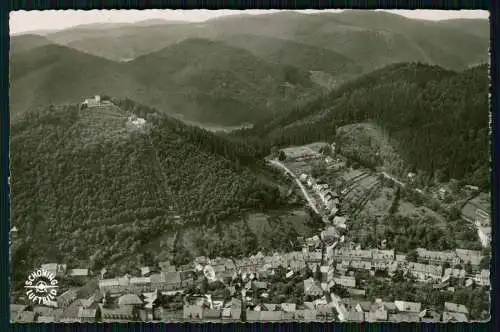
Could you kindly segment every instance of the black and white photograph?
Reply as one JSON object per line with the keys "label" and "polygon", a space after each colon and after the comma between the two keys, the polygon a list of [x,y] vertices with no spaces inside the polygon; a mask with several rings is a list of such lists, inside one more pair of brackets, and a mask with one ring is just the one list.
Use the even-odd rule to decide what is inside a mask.
{"label": "black and white photograph", "polygon": [[10,13],[9,101],[10,111],[11,287],[10,321],[22,323],[127,322],[429,322],[442,323],[490,321],[491,179],[489,76],[490,21],[486,10],[162,10],[74,10],[14,11]]}

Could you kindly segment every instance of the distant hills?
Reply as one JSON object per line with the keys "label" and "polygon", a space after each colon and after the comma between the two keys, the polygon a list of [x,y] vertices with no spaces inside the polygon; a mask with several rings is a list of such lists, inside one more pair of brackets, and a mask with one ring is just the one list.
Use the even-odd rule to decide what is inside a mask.
{"label": "distant hills", "polygon": [[[51,70],[35,70],[29,78],[16,82],[16,76],[12,81],[12,113],[21,113],[35,106],[75,100],[88,94],[102,93],[131,98],[156,107],[170,114],[177,114],[190,121],[229,125],[259,121],[265,118],[272,118],[354,78],[393,63],[406,62],[418,62],[455,70],[461,70],[488,61],[489,27],[487,20],[451,20],[434,22],[408,19],[398,15],[383,12],[345,11],[341,13],[304,14],[293,12],[284,12],[261,15],[236,15],[195,23],[156,20],[125,24],[96,24],[80,26],[65,30],[46,33],[42,36],[28,35],[13,36],[11,40],[12,70],[16,72],[30,69],[26,62],[59,61],[55,53],[64,53],[63,63],[51,66]],[[35,49],[39,47],[50,47],[49,43],[65,46],[53,49],[51,58]],[[73,62],[73,56],[79,64],[80,75],[67,75],[75,69],[65,67]],[[67,86],[69,91],[51,89],[51,85]],[[105,58],[114,62],[106,62],[99,58]]]}
{"label": "distant hills", "polygon": [[[133,24],[98,24],[79,26],[74,28],[47,34],[46,38],[55,43],[68,46],[84,52],[118,61],[133,58],[159,50],[174,43],[191,38],[204,38],[231,41],[240,46],[245,38],[251,38],[250,43],[244,47],[259,53],[264,43],[275,40],[279,45],[285,41],[317,47],[319,52],[325,49],[335,52],[351,60],[361,61],[368,71],[377,66],[404,61],[418,61],[441,66],[452,69],[460,69],[470,63],[487,60],[487,52],[489,44],[489,24],[487,20],[452,20],[436,21],[414,20],[385,12],[345,11],[341,13],[303,14],[292,12],[285,12],[261,15],[238,15],[218,18],[199,23],[185,23],[157,20],[140,22]],[[293,66],[300,67],[300,61]],[[264,41],[258,42],[258,36]]]}
{"label": "distant hills", "polygon": [[107,94],[122,98],[130,98],[157,107],[166,113],[180,115],[189,120],[210,122],[231,125],[262,119],[270,113],[289,108],[302,98],[317,95],[320,90],[310,79],[308,73],[294,67],[268,63],[245,50],[228,45],[221,42],[202,39],[188,39],[153,53],[145,55],[126,63],[120,63],[77,51],[68,47],[50,44],[12,55],[11,65],[11,108],[14,119],[34,107],[52,104],[73,103],[95,94]]}
{"label": "distant hills", "polygon": [[[489,140],[488,65],[482,65],[460,72],[454,72],[435,66],[403,63],[391,65],[363,76],[300,108],[273,121],[267,121],[249,130],[242,130],[239,134],[245,137],[265,138],[277,145],[302,144],[319,140],[333,140],[344,126],[359,123],[373,123],[364,131],[357,131],[355,135],[371,135],[364,140],[371,141],[375,139],[373,128],[380,127],[382,140],[392,145],[388,150],[395,149],[397,156],[394,160],[401,158],[405,163],[390,170],[399,175],[418,170],[426,172],[430,178],[437,177],[443,180],[454,178],[478,185],[485,189],[489,188]],[[351,151],[357,152],[356,159],[362,160],[375,167],[390,167],[391,162],[374,154],[379,150],[366,151],[360,145]],[[362,142],[360,137],[354,137],[355,141]],[[342,129],[342,136],[346,137],[346,130]]]}

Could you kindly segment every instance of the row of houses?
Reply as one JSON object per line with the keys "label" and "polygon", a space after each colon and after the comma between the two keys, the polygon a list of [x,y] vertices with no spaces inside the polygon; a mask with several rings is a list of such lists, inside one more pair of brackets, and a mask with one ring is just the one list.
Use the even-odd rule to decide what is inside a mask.
{"label": "row of houses", "polygon": [[193,279],[189,277],[182,278],[182,273],[177,271],[172,272],[166,272],[154,273],[147,277],[131,277],[127,275],[121,277],[109,279],[102,279],[98,281],[99,289],[103,292],[107,292],[115,294],[129,291],[136,292],[150,292],[156,290],[164,291],[177,290],[190,285],[193,283]]}
{"label": "row of houses", "polygon": [[339,211],[339,203],[340,205],[339,194],[335,190],[331,190],[328,184],[324,183],[317,183],[315,179],[304,173],[300,175],[299,179],[303,182],[319,196],[325,208],[328,212],[329,216],[334,217]]}
{"label": "row of houses", "polygon": [[41,267],[42,270],[45,270],[51,274],[52,274],[57,277],[63,278],[64,277],[88,277],[90,276],[89,269],[85,268],[80,268],[68,269],[66,264],[52,263],[48,263],[46,264],[42,264]]}
{"label": "row of houses", "polygon": [[[343,299],[332,293],[316,300],[298,305],[294,303],[283,303],[279,304],[265,303],[254,305],[249,305],[245,311],[245,318],[247,322],[258,321],[266,322],[279,321],[322,321],[369,322],[385,321],[408,322],[465,322],[469,313],[468,309],[463,305],[449,302],[445,302],[442,314],[434,310],[423,308],[421,303],[397,300],[390,302],[377,299],[373,302],[347,298]],[[201,321],[238,320],[242,318],[242,308],[240,299],[233,298],[225,304],[216,305],[209,303],[204,299],[195,303],[185,304],[183,310],[183,319],[189,321]]]}
{"label": "row of houses", "polygon": [[[462,249],[456,249],[453,251],[431,251],[421,248],[416,249],[418,261],[439,265],[447,263],[451,266],[455,266],[459,264],[470,264],[473,266],[479,266],[484,256],[481,251]],[[333,257],[338,260],[362,260],[375,262],[378,261],[397,261],[402,262],[406,261],[406,256],[396,254],[393,250],[367,249],[363,250],[359,249],[343,248],[334,250]]]}
{"label": "row of houses", "polygon": [[[453,267],[443,268],[443,265],[429,264],[425,264],[417,262],[407,262],[405,256],[394,255],[393,250],[349,250],[341,249],[336,252],[336,259],[343,259],[335,265],[335,272],[343,273],[349,270],[366,270],[373,273],[376,271],[387,271],[390,276],[395,274],[397,270],[401,270],[405,273],[411,275],[419,281],[424,282],[446,282],[452,278],[457,279],[468,279],[482,286],[490,286],[489,274],[489,270],[483,269],[474,274],[470,275],[462,268],[458,269]],[[465,259],[466,263],[471,261]],[[465,258],[470,257],[466,254]],[[463,262],[463,259],[458,262]]]}

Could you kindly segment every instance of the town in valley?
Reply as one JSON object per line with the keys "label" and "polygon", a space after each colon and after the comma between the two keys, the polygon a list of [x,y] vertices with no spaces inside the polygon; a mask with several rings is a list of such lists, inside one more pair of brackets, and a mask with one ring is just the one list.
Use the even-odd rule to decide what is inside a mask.
{"label": "town in valley", "polygon": [[[63,262],[42,264],[41,268],[57,276],[63,283],[63,291],[51,305],[12,304],[11,313],[15,322],[36,322],[203,321],[334,321],[467,322],[473,309],[476,321],[486,317],[488,312],[470,308],[467,304],[453,302],[455,295],[476,292],[487,294],[490,286],[489,247],[491,232],[488,194],[479,192],[477,187],[469,185],[458,187],[455,183],[425,191],[416,187],[413,172],[400,180],[384,172],[377,173],[340,154],[334,142],[319,142],[311,144],[284,148],[267,157],[266,163],[280,172],[302,199],[304,208],[316,216],[321,227],[314,236],[291,239],[299,250],[287,252],[258,252],[245,258],[200,256],[183,266],[175,266],[169,261],[159,262],[157,266],[138,266],[135,274],[110,276],[105,267],[96,272],[84,266],[68,266]],[[438,251],[421,248],[407,252],[398,252],[383,238],[376,238],[372,246],[366,247],[357,242],[355,224],[364,208],[369,208],[372,215],[384,210],[384,204],[373,200],[374,192],[414,192],[417,198],[408,194],[399,203],[393,199],[384,203],[404,205],[405,212],[398,206],[399,212],[412,215],[429,214],[439,218],[449,218],[450,211],[460,206],[458,217],[464,228],[469,228],[477,240],[477,248],[473,250],[456,247],[447,251]],[[447,300],[437,305],[415,300],[415,293],[410,300],[394,290],[384,293],[383,288],[391,289],[395,283],[414,286],[423,300],[432,295]],[[82,103],[82,110],[103,110],[113,104],[97,96]],[[128,123],[138,128],[144,128],[145,120],[129,116]],[[15,242],[17,229],[13,227],[12,234]]]}
{"label": "town in valley", "polygon": [[[489,24],[484,11],[439,11],[431,22],[425,11],[400,12],[396,11],[333,10],[308,12],[278,11],[247,13],[178,10],[174,11],[127,11],[131,17],[99,11],[89,18],[80,11],[11,12],[10,82],[11,256],[11,321],[15,323],[170,322],[476,322],[490,319],[490,268],[492,233],[489,128]],[[41,24],[36,32],[26,23],[28,18]]]}

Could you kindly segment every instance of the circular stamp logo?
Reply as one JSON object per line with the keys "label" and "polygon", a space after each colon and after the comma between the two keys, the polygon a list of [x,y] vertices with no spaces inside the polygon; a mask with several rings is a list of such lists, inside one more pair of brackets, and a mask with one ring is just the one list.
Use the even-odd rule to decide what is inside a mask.
{"label": "circular stamp logo", "polygon": [[26,294],[29,300],[35,303],[40,304],[50,304],[54,302],[57,295],[57,291],[59,286],[58,281],[55,277],[55,274],[43,269],[39,269],[34,271],[30,274],[25,282]]}

